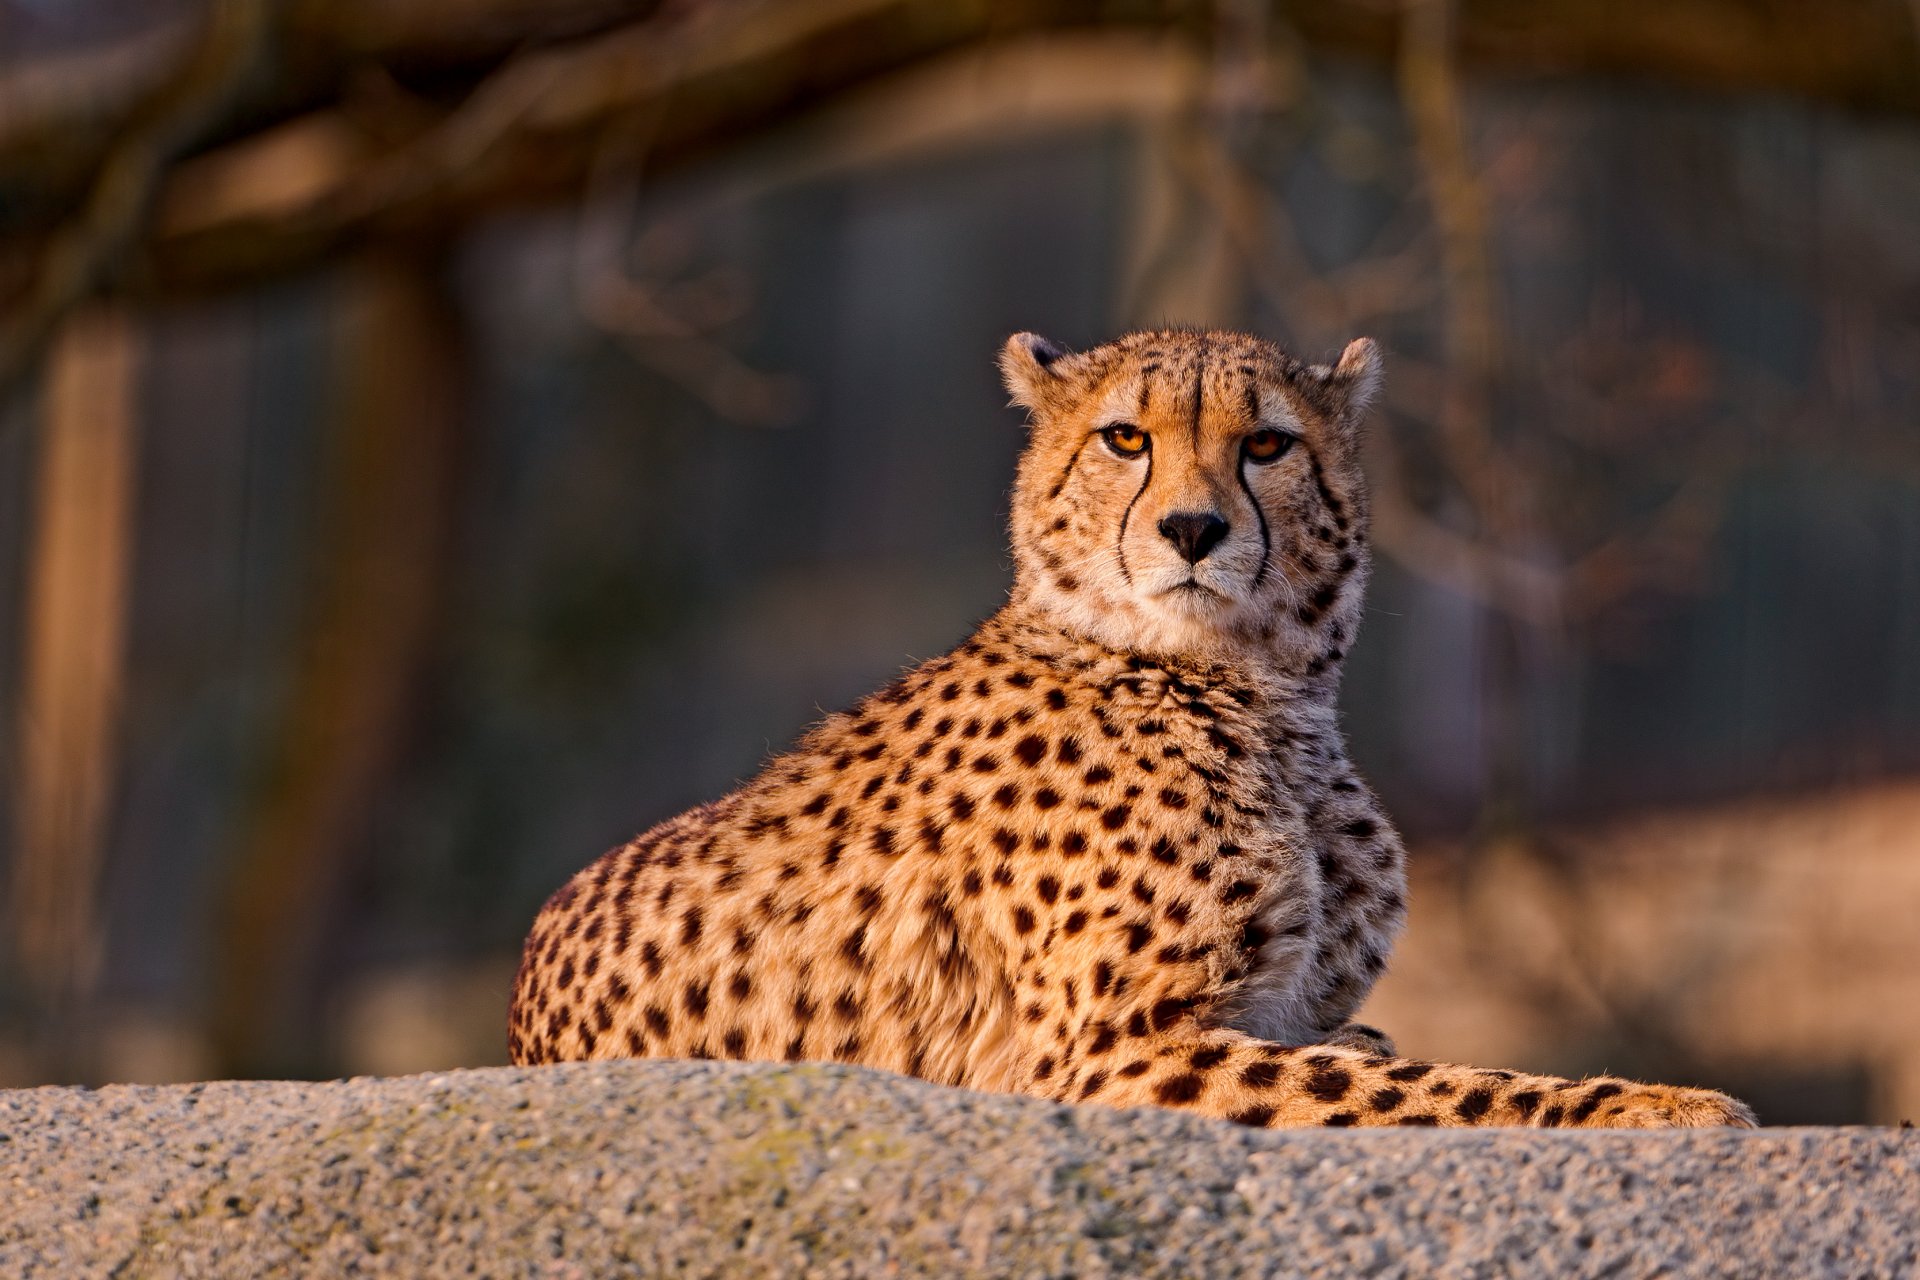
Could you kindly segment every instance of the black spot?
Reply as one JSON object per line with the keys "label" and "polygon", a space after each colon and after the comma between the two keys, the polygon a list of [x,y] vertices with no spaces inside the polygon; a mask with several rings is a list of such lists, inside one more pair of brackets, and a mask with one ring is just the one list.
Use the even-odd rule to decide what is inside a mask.
{"label": "black spot", "polygon": [[1198,1098],[1205,1088],[1205,1078],[1188,1071],[1164,1081],[1155,1088],[1155,1100],[1168,1105],[1176,1105],[1190,1102]]}
{"label": "black spot", "polygon": [[865,953],[866,927],[862,925],[854,928],[847,936],[841,946],[841,954],[856,968],[866,968],[867,958]]}
{"label": "black spot", "polygon": [[1281,1071],[1280,1064],[1270,1061],[1260,1061],[1248,1065],[1240,1072],[1240,1078],[1243,1084],[1250,1088],[1263,1089],[1272,1087],[1278,1079]]}
{"label": "black spot", "polygon": [[1511,1095],[1507,1101],[1517,1110],[1523,1119],[1530,1118],[1538,1107],[1541,1097],[1538,1091],[1532,1090],[1525,1090]]}
{"label": "black spot", "polygon": [[1167,998],[1155,1003],[1150,1013],[1154,1029],[1164,1031],[1185,1017],[1193,1002],[1185,999]]}
{"label": "black spot", "polygon": [[1035,792],[1033,799],[1035,805],[1042,810],[1047,810],[1057,806],[1061,801],[1059,794],[1050,788],[1044,787]]}
{"label": "black spot", "polygon": [[728,1031],[723,1039],[724,1051],[728,1057],[736,1059],[746,1057],[746,1037],[743,1030],[736,1028]]}
{"label": "black spot", "polygon": [[1138,953],[1151,943],[1154,935],[1152,929],[1145,923],[1135,922],[1127,925],[1127,949],[1129,954]]}
{"label": "black spot", "polygon": [[1387,1087],[1378,1090],[1369,1097],[1368,1104],[1373,1111],[1382,1113],[1391,1111],[1404,1100],[1405,1094],[1399,1089]]}
{"label": "black spot", "polygon": [[1030,767],[1037,765],[1046,754],[1047,742],[1037,735],[1029,735],[1019,740],[1014,749],[1014,753],[1023,765]]}
{"label": "black spot", "polygon": [[1477,1121],[1487,1115],[1491,1108],[1493,1100],[1492,1090],[1485,1087],[1478,1087],[1471,1090],[1461,1097],[1455,1108],[1456,1114],[1459,1118],[1470,1123]]}
{"label": "black spot", "polygon": [[1004,810],[1012,810],[1020,801],[1020,790],[1015,784],[1007,783],[998,788],[993,795],[993,801],[996,806]]}
{"label": "black spot", "polygon": [[1270,1125],[1276,1113],[1273,1107],[1256,1106],[1232,1113],[1228,1118],[1233,1122],[1254,1127],[1264,1128]]}
{"label": "black spot", "polygon": [[1583,1123],[1592,1115],[1602,1101],[1623,1092],[1622,1085],[1611,1083],[1604,1083],[1593,1088],[1586,1098],[1571,1110],[1568,1114],[1569,1121],[1576,1124]]}
{"label": "black spot", "polygon": [[1195,1050],[1190,1058],[1190,1066],[1197,1071],[1207,1070],[1216,1066],[1227,1058],[1231,1052],[1228,1048],[1216,1046]]}
{"label": "black spot", "polygon": [[1060,892],[1060,885],[1058,879],[1050,875],[1043,875],[1038,881],[1036,887],[1041,899],[1050,905],[1057,902]]}
{"label": "black spot", "polygon": [[685,990],[683,1003],[687,1012],[697,1019],[704,1018],[709,1004],[709,984],[702,982],[691,982]]}
{"label": "black spot", "polygon": [[961,880],[961,888],[964,895],[970,897],[978,896],[982,892],[984,887],[982,878],[978,870],[968,870]]}
{"label": "black spot", "polygon": [[1083,781],[1089,785],[1099,785],[1111,780],[1113,776],[1111,770],[1102,765],[1094,765],[1083,774]]}
{"label": "black spot", "polygon": [[1023,905],[1019,905],[1014,908],[1012,915],[1013,926],[1018,934],[1024,935],[1031,932],[1036,926],[1034,914],[1029,908]]}
{"label": "black spot", "polygon": [[1435,1069],[1433,1064],[1422,1062],[1412,1062],[1391,1069],[1386,1073],[1388,1079],[1398,1082],[1416,1081],[1426,1076]]}
{"label": "black spot", "polygon": [[1328,1115],[1321,1123],[1327,1127],[1351,1127],[1357,1123],[1358,1117],[1354,1112],[1338,1112]]}
{"label": "black spot", "polygon": [[1352,1085],[1352,1077],[1349,1072],[1331,1064],[1315,1065],[1305,1081],[1305,1090],[1318,1100],[1325,1102],[1338,1102],[1345,1098]]}
{"label": "black spot", "polygon": [[1112,984],[1113,976],[1112,966],[1105,960],[1096,963],[1093,978],[1093,986],[1096,995],[1104,997],[1108,992]]}

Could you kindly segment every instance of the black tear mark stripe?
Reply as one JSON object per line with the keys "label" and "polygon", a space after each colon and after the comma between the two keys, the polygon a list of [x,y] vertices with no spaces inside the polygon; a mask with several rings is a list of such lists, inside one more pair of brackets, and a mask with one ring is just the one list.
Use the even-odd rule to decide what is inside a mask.
{"label": "black tear mark stripe", "polygon": [[1268,524],[1263,510],[1247,479],[1246,462],[1242,460],[1236,472],[1237,479],[1255,514],[1262,542],[1262,554],[1251,585],[1256,589],[1261,585],[1269,569],[1271,548]]}
{"label": "black tear mark stripe", "polygon": [[1120,526],[1116,545],[1118,562],[1126,583],[1131,586],[1132,580],[1125,554],[1124,541],[1132,511],[1151,481],[1153,469],[1153,451],[1150,436],[1147,448],[1147,466],[1146,473],[1138,490],[1126,506]]}
{"label": "black tear mark stripe", "polygon": [[1064,487],[1074,468],[1080,455],[1092,438],[1088,436],[1076,449],[1048,494],[1049,500],[1057,499],[1063,491]]}

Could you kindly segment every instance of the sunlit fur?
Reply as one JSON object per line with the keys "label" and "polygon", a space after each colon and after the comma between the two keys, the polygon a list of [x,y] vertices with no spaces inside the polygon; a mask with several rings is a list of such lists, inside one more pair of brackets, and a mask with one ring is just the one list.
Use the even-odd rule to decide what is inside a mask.
{"label": "sunlit fur", "polygon": [[[1346,754],[1334,706],[1339,671],[1353,638],[1367,566],[1366,509],[1355,440],[1379,363],[1370,342],[1355,342],[1331,365],[1300,365],[1266,342],[1232,333],[1142,333],[1076,356],[1021,334],[1002,353],[1006,383],[1032,420],[1012,507],[1016,583],[1008,603],[964,642],[819,725],[730,795],[657,825],[584,869],[546,903],[528,938],[513,997],[508,1050],[517,1064],[650,1055],[852,1062],[949,1084],[1115,1106],[1170,1105],[1248,1125],[1688,1125],[1752,1121],[1742,1105],[1717,1093],[1604,1079],[1582,1082],[1397,1059],[1384,1036],[1348,1022],[1379,976],[1406,914],[1404,847]],[[1261,428],[1287,432],[1296,443],[1268,466],[1245,460],[1241,442]],[[1124,421],[1150,434],[1142,457],[1118,457],[1099,432]],[[1178,527],[1159,524],[1178,513],[1224,519],[1227,533],[1209,547]]]}

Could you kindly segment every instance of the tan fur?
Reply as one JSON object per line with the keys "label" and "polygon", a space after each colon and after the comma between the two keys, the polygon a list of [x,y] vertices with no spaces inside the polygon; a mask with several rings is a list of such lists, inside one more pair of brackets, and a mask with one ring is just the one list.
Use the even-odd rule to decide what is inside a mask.
{"label": "tan fur", "polygon": [[[518,1064],[638,1055],[853,1061],[955,1085],[1117,1105],[1173,1105],[1254,1125],[1491,1124],[1660,1126],[1753,1123],[1745,1106],[1721,1094],[1601,1078],[1581,1082],[1402,1060],[1380,1033],[1346,1023],[1380,973],[1405,914],[1402,844],[1346,757],[1334,710],[1341,662],[1354,637],[1369,557],[1356,431],[1379,377],[1373,344],[1356,341],[1333,367],[1303,365],[1262,340],[1226,333],[1152,332],[1072,355],[1028,334],[1010,339],[1001,361],[1010,391],[1034,423],[1016,478],[1012,528],[1016,575],[1009,603],[964,644],[823,723],[734,794],[661,824],[594,863],[553,896],[534,924],[514,993],[509,1048]],[[1225,520],[1225,534],[1191,562],[1160,522],[1183,513]],[[1138,425],[1150,442],[1138,457],[1121,456],[1100,432],[1119,421]],[[1243,442],[1264,428],[1294,441],[1272,462],[1251,461]]]}

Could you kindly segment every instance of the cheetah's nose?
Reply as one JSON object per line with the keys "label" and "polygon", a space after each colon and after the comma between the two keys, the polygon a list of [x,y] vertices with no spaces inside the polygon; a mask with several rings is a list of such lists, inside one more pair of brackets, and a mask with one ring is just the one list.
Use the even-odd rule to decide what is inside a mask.
{"label": "cheetah's nose", "polygon": [[1158,531],[1177,548],[1189,564],[1198,564],[1229,532],[1229,523],[1213,513],[1182,512],[1168,515],[1159,522]]}

